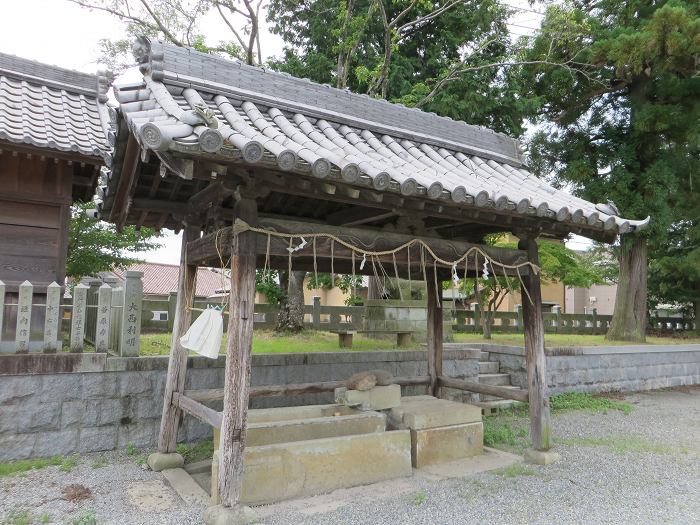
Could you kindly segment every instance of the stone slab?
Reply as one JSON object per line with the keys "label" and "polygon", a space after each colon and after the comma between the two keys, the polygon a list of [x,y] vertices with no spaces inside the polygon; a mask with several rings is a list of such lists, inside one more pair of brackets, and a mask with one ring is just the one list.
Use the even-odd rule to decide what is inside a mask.
{"label": "stone slab", "polygon": [[401,398],[401,406],[392,409],[390,413],[390,422],[400,428],[406,428],[417,430],[478,422],[482,421],[481,410],[478,406],[440,399],[430,396],[410,396]]}
{"label": "stone slab", "polygon": [[325,493],[336,489],[357,486],[411,475],[411,437],[409,431],[393,431],[313,440],[247,448],[245,452],[245,470],[241,498],[241,502],[247,504],[262,504]]}
{"label": "stone slab", "polygon": [[246,506],[238,505],[231,507],[225,507],[221,505],[217,505],[208,508],[203,515],[203,520],[206,525],[247,525],[257,522],[257,517],[252,509]]}
{"label": "stone slab", "polygon": [[[246,446],[260,446],[283,443],[370,433],[386,431],[386,415],[377,412],[369,411],[348,415],[342,415],[303,419],[288,420],[254,423],[249,424],[246,431]],[[214,428],[214,448],[219,449],[220,437],[219,429]]]}
{"label": "stone slab", "polygon": [[411,430],[411,446],[413,467],[418,468],[462,459],[483,454],[483,426],[481,422],[425,429],[419,430]]}
{"label": "stone slab", "polygon": [[162,469],[162,474],[166,480],[170,485],[187,504],[204,505],[209,505],[209,496],[183,468]]}
{"label": "stone slab", "polygon": [[559,461],[561,457],[558,453],[551,450],[547,451],[542,451],[531,449],[527,449],[524,453],[524,458],[526,462],[541,465],[548,465]]}
{"label": "stone slab", "polygon": [[[376,386],[371,389],[366,391],[350,390],[344,390],[344,393],[336,400],[349,406],[357,406],[362,410],[379,410],[390,409],[401,405],[401,389],[400,385],[395,385]],[[344,389],[338,389],[339,392]]]}

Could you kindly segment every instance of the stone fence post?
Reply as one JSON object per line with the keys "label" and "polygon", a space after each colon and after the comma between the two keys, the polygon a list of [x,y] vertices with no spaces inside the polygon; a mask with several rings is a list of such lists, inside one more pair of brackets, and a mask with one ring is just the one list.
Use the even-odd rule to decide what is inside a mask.
{"label": "stone fence post", "polygon": [[119,352],[119,356],[139,356],[143,289],[143,284],[142,282],[143,272],[135,271],[125,271],[124,295]]}
{"label": "stone fence post", "polygon": [[517,315],[516,324],[518,331],[523,331],[524,329],[523,315],[522,306],[521,304],[517,304],[516,306],[515,304],[515,311]]}
{"label": "stone fence post", "polygon": [[33,285],[28,281],[24,281],[19,287],[16,324],[15,345],[16,353],[27,353],[29,350],[29,342],[31,330],[31,322],[33,291]]}
{"label": "stone fence post", "polygon": [[312,321],[314,330],[320,330],[321,326],[320,309],[320,297],[314,295],[313,300]]}
{"label": "stone fence post", "polygon": [[87,294],[89,287],[81,283],[74,287],[73,291],[73,295],[71,319],[71,323],[70,346],[71,352],[82,352],[84,347],[85,329],[86,314]]}
{"label": "stone fence post", "polygon": [[480,332],[481,322],[481,312],[480,305],[477,303],[473,303],[474,319],[475,330]]}
{"label": "stone fence post", "polygon": [[47,287],[46,296],[43,353],[55,353],[60,343],[58,343],[60,316],[61,286],[54,281]]}
{"label": "stone fence post", "polygon": [[592,314],[592,318],[593,334],[596,334],[598,331],[598,329],[597,308],[592,308],[591,312]]}
{"label": "stone fence post", "polygon": [[552,312],[554,313],[556,317],[554,323],[555,321],[555,333],[559,333],[558,332],[561,326],[561,307],[558,305],[554,305],[552,308]]}
{"label": "stone fence post", "polygon": [[112,287],[106,282],[99,287],[98,293],[95,344],[96,352],[107,352],[109,348],[110,331],[112,312],[111,314],[112,291]]}
{"label": "stone fence post", "polygon": [[5,292],[6,286],[4,282],[0,279],[0,351],[1,351],[3,335],[3,326],[5,306]]}

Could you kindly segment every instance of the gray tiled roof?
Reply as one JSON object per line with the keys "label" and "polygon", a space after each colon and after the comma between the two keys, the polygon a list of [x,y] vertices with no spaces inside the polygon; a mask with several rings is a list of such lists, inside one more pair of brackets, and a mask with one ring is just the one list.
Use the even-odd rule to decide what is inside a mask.
{"label": "gray tiled roof", "polygon": [[44,64],[10,55],[0,53],[0,139],[21,144],[30,144],[39,148],[58,150],[93,157],[99,157],[109,150],[107,138],[108,124],[106,101],[107,79]]}
{"label": "gray tiled roof", "polygon": [[230,61],[195,51],[140,39],[134,47],[144,78],[142,84],[114,89],[130,129],[146,149],[220,156],[230,161],[273,165],[276,169],[327,178],[341,179],[350,184],[480,208],[494,208],[539,217],[585,229],[606,230],[622,233],[646,226],[646,222],[621,219],[610,206],[594,204],[554,188],[527,171],[515,140],[485,129],[431,114]]}

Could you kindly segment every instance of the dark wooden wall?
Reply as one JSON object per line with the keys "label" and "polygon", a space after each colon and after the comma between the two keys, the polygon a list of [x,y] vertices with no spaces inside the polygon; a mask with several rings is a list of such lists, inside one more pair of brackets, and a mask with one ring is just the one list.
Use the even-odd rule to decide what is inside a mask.
{"label": "dark wooden wall", "polygon": [[72,194],[74,163],[70,161],[3,149],[0,158],[0,280],[4,281],[9,291],[15,291],[17,286],[26,279],[33,283],[37,292],[53,281],[63,284],[67,249],[68,224]]}

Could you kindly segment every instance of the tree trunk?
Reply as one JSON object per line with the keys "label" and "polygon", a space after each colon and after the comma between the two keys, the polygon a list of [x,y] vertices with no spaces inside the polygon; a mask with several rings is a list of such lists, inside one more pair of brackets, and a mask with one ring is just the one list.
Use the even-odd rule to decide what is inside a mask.
{"label": "tree trunk", "polygon": [[607,340],[622,341],[645,342],[647,319],[647,248],[646,239],[637,235],[623,235],[621,239],[620,254],[620,271],[613,318],[606,336]]}
{"label": "tree trunk", "polygon": [[282,302],[275,331],[278,332],[290,332],[297,333],[303,330],[304,310],[304,295],[303,286],[307,271],[292,271],[290,275],[289,272],[280,272],[280,284],[282,288],[287,290],[287,298]]}
{"label": "tree trunk", "polygon": [[494,312],[487,308],[488,309],[484,311],[482,315],[482,330],[483,338],[488,340],[492,339],[492,329],[494,314]]}
{"label": "tree trunk", "polygon": [[694,303],[694,315],[695,331],[696,335],[700,337],[700,299],[697,299]]}

